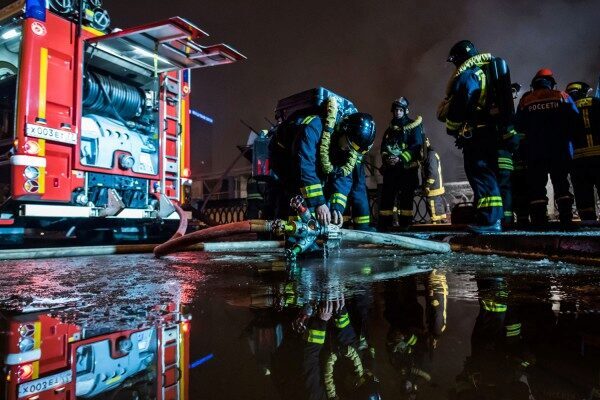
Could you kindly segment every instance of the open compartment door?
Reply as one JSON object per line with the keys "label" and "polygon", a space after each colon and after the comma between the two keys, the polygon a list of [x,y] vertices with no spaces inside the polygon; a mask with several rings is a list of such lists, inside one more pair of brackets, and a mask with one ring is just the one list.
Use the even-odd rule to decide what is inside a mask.
{"label": "open compartment door", "polygon": [[205,46],[200,45],[197,41],[209,35],[184,19],[175,17],[168,20],[114,32],[103,36],[94,37],[87,40],[88,45],[86,50],[89,56],[96,57],[106,60],[106,64],[119,65],[130,63],[138,67],[154,73],[159,73],[188,68],[199,68],[227,64],[246,58],[241,53],[224,44]]}

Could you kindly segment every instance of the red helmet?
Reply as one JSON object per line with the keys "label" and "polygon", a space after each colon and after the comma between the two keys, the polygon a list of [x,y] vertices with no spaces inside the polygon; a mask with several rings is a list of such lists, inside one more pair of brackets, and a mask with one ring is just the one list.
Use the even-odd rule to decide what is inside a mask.
{"label": "red helmet", "polygon": [[536,74],[532,80],[532,81],[531,85],[534,86],[534,83],[541,80],[545,80],[549,82],[554,86],[556,85],[556,81],[551,70],[547,68],[541,68]]}

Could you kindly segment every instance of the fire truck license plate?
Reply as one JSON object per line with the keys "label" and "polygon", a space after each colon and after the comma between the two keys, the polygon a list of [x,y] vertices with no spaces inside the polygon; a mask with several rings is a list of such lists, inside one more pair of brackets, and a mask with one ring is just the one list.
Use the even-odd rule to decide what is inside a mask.
{"label": "fire truck license plate", "polygon": [[63,130],[56,129],[38,125],[32,124],[26,124],[26,135],[43,139],[70,144],[77,144],[77,134],[74,132]]}
{"label": "fire truck license plate", "polygon": [[72,371],[68,370],[57,374],[42,378],[29,382],[19,385],[18,390],[18,394],[19,398],[36,394],[46,390],[53,389],[60,386],[72,382]]}

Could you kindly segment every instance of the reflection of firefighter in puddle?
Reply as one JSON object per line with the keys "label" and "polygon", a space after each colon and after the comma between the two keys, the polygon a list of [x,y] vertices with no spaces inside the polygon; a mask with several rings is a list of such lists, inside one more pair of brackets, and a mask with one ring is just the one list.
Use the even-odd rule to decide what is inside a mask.
{"label": "reflection of firefighter in puddle", "polygon": [[[251,348],[264,375],[269,375],[282,398],[289,399],[380,399],[377,380],[372,373],[373,352],[367,343],[366,323],[368,310],[372,302],[372,296],[362,293],[349,300],[347,309],[341,286],[329,276],[320,276],[321,270],[304,269],[291,271],[291,280],[271,287],[264,293],[253,297],[252,303],[256,316],[245,332]],[[328,288],[327,294],[322,291],[324,286]],[[354,318],[351,324],[350,314]]]}
{"label": "reflection of firefighter in puddle", "polygon": [[419,294],[418,285],[420,277],[414,276],[399,281],[387,282],[384,293],[385,307],[384,317],[390,325],[387,340],[387,349],[391,364],[400,373],[401,381],[400,389],[406,398],[416,399],[418,387],[431,381],[430,371],[434,351],[437,347],[439,338],[446,328],[446,304],[448,289],[446,278],[444,274],[434,270],[426,276],[425,285],[425,324],[424,320],[424,310],[418,299]]}
{"label": "reflection of firefighter in puddle", "polygon": [[358,399],[373,400],[380,399],[378,379],[371,373],[373,352],[369,350],[368,346],[361,352],[358,339],[342,297],[341,300],[322,302],[315,314],[306,321],[306,342],[303,353],[303,378],[309,399]]}
{"label": "reflection of firefighter in puddle", "polygon": [[479,302],[480,310],[473,329],[471,340],[471,356],[467,357],[463,371],[456,377],[456,386],[452,393],[451,399],[469,399],[528,400],[533,399],[528,381],[527,370],[532,361],[526,354],[522,341],[520,320],[516,306],[508,304],[508,291],[504,279],[500,278],[477,279],[479,295]]}

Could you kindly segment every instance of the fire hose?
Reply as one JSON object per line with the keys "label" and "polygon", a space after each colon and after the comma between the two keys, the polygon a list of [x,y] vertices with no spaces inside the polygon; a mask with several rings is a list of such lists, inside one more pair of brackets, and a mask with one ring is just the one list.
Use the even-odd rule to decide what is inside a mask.
{"label": "fire hose", "polygon": [[298,196],[292,199],[291,204],[298,212],[299,219],[294,221],[271,220],[252,220],[227,224],[209,228],[173,238],[155,248],[154,253],[157,258],[173,253],[186,250],[190,246],[202,243],[207,240],[248,233],[271,233],[277,236],[286,238],[288,243],[285,251],[287,260],[295,260],[299,254],[311,250],[318,241],[322,242],[325,252],[340,245],[342,239],[347,242],[363,244],[367,243],[379,245],[399,247],[403,249],[429,252],[434,253],[446,253],[451,251],[450,245],[446,243],[383,233],[347,230],[334,225],[323,226],[318,223],[304,204],[302,197]]}

